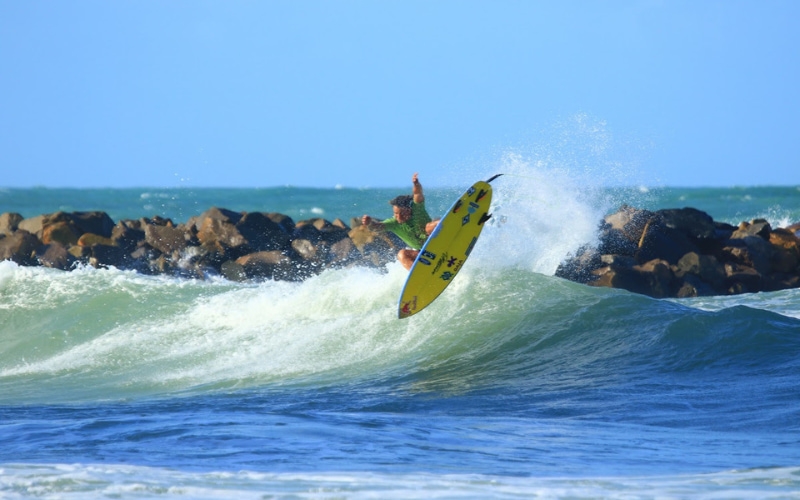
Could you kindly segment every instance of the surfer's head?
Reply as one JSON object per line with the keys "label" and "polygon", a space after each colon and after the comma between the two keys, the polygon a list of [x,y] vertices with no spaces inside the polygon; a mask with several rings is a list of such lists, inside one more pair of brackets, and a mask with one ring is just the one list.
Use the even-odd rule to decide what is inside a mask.
{"label": "surfer's head", "polygon": [[393,206],[394,217],[398,222],[403,223],[410,219],[411,215],[411,209],[413,197],[409,195],[399,195],[388,202]]}

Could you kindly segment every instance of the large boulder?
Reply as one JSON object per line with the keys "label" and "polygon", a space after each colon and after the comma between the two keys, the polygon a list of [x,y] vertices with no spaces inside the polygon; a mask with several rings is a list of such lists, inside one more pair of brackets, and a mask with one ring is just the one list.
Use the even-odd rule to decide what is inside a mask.
{"label": "large boulder", "polygon": [[647,225],[655,215],[653,212],[634,208],[624,204],[618,211],[605,217],[605,230],[613,232],[616,237],[622,237],[631,243],[636,247],[638,247],[643,233]]}
{"label": "large boulder", "polygon": [[594,286],[620,288],[633,292],[657,298],[665,298],[673,295],[673,284],[675,277],[668,262],[658,259],[653,260],[639,265],[632,266],[612,264],[593,271],[596,279],[588,284]]}
{"label": "large boulder", "polygon": [[726,261],[730,261],[745,266],[751,267],[762,274],[769,274],[771,271],[771,264],[773,248],[768,242],[759,236],[746,236],[742,238],[731,238],[722,250],[722,254]]}
{"label": "large boulder", "polygon": [[5,260],[10,260],[22,265],[28,266],[37,264],[35,253],[40,244],[39,239],[34,235],[23,229],[19,229],[12,234],[0,239],[0,261]]}
{"label": "large boulder", "polygon": [[13,234],[17,230],[20,223],[24,218],[21,214],[8,212],[6,213],[0,214],[0,235],[8,235]]}
{"label": "large boulder", "polygon": [[113,221],[106,212],[98,211],[89,211],[85,212],[71,212],[69,216],[73,224],[78,228],[81,233],[91,233],[106,237],[111,237],[112,231],[115,225]]}
{"label": "large boulder", "polygon": [[642,263],[657,259],[666,261],[674,265],[687,253],[701,251],[687,235],[684,230],[669,226],[659,220],[653,219],[645,228],[635,255],[638,262]]}
{"label": "large boulder", "polygon": [[394,239],[383,231],[374,231],[364,225],[360,225],[351,229],[347,234],[360,254],[362,260],[365,264],[377,267],[382,267],[394,260],[398,250],[403,247],[402,242],[398,245],[399,238]]}
{"label": "large boulder", "polygon": [[63,270],[67,270],[71,269],[76,259],[73,255],[68,252],[67,247],[60,243],[56,242],[39,247],[36,252],[36,258],[41,266]]}
{"label": "large boulder", "polygon": [[138,220],[125,220],[117,223],[112,230],[111,239],[113,246],[117,246],[129,253],[133,252],[145,239],[145,233],[142,227],[147,225]]}
{"label": "large boulder", "polygon": [[235,225],[242,219],[242,214],[214,207],[198,217],[194,224],[197,229],[197,237],[201,244],[210,251],[231,258],[226,260],[234,259],[247,252],[247,240]]}
{"label": "large boulder", "polygon": [[[702,255],[695,252],[689,252],[680,259],[675,267],[675,276],[684,280],[689,275],[693,275],[704,283],[708,285],[711,291],[719,293],[724,293],[726,282],[725,267],[712,255]],[[690,283],[696,288],[696,282],[690,279]],[[701,294],[708,295],[708,293],[702,293]]]}
{"label": "large boulder", "polygon": [[772,230],[770,223],[763,219],[758,219],[750,222],[741,222],[737,230],[736,229],[730,237],[732,239],[745,239],[749,237],[759,237],[768,241]]}
{"label": "large boulder", "polygon": [[252,251],[286,250],[289,246],[294,225],[290,218],[282,219],[278,218],[279,222],[275,222],[268,214],[260,212],[252,212],[244,214],[235,226],[239,233],[244,239],[248,247]]}
{"label": "large boulder", "polygon": [[716,226],[711,216],[704,212],[696,209],[687,207],[679,209],[664,209],[656,211],[665,227],[679,231],[688,237],[698,240],[714,238],[716,233]]}
{"label": "large boulder", "polygon": [[164,254],[170,255],[179,253],[188,245],[186,230],[181,226],[175,227],[173,224],[161,225],[148,224],[144,226],[144,238],[147,244]]}
{"label": "large boulder", "polygon": [[71,246],[76,244],[81,235],[80,229],[68,220],[56,220],[58,221],[46,223],[43,227],[41,239],[42,243],[46,245],[53,243],[59,243],[65,246]]}
{"label": "large boulder", "polygon": [[32,234],[38,238],[41,238],[43,230],[43,226],[46,216],[47,215],[39,215],[34,217],[26,218],[19,222],[18,229],[24,230]]}
{"label": "large boulder", "polygon": [[297,279],[297,271],[296,266],[291,259],[280,251],[274,250],[272,251],[263,251],[245,255],[236,259],[235,263],[240,265],[246,277],[252,279],[267,279],[271,278],[277,280],[293,280]]}

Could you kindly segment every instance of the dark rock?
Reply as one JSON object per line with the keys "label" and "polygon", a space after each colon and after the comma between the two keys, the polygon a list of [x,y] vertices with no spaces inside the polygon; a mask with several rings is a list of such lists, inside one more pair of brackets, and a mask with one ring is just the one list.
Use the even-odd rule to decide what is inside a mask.
{"label": "dark rock", "polygon": [[0,239],[0,261],[5,260],[10,260],[20,265],[28,266],[37,264],[35,253],[40,244],[39,239],[34,235],[23,229],[19,229],[12,234]]}
{"label": "dark rock", "polygon": [[241,282],[247,280],[247,275],[243,265],[237,262],[233,261],[225,261],[221,266],[220,270],[220,274],[228,280],[233,281]]}
{"label": "dark rock", "polygon": [[[624,238],[630,242],[637,248],[646,226],[655,215],[653,212],[634,208],[624,204],[616,213],[606,216],[604,221],[607,226],[607,230],[615,232],[615,236]],[[615,252],[603,252],[606,253],[617,253]]]}
{"label": "dark rock", "polygon": [[111,237],[112,231],[115,225],[113,221],[106,212],[96,211],[88,212],[74,212],[70,214],[70,218],[73,224],[79,229],[81,233],[91,233],[106,237]]}
{"label": "dark rock", "polygon": [[768,241],[770,239],[771,227],[767,221],[762,219],[758,219],[750,222],[742,222],[738,228],[730,237],[730,239],[745,239],[749,237],[760,237],[760,238]]}
{"label": "dark rock", "polygon": [[39,247],[36,252],[36,258],[41,266],[63,270],[69,270],[72,266],[76,259],[73,255],[68,252],[66,247],[60,243],[54,242],[45,246]]}
{"label": "dark rock", "polygon": [[774,273],[764,278],[763,285],[764,289],[770,291],[776,291],[800,287],[800,276],[796,273],[792,274],[784,273]]}
{"label": "dark rock", "polygon": [[145,232],[141,229],[142,225],[140,221],[119,221],[112,230],[111,239],[114,245],[123,249],[130,254],[139,246],[139,243],[144,241],[145,237]]}
{"label": "dark rock", "polygon": [[273,278],[277,280],[295,280],[297,276],[297,268],[290,258],[279,251],[262,251],[242,256],[237,259],[236,263],[242,266],[245,274],[248,278]]}
{"label": "dark rock", "polygon": [[313,222],[313,220],[305,220],[297,222],[292,237],[294,239],[303,239],[315,242],[321,241],[321,234],[319,228]]}
{"label": "dark rock", "polygon": [[360,254],[363,263],[376,267],[382,267],[388,263],[393,261],[398,250],[404,247],[401,241],[398,245],[399,239],[394,239],[384,232],[374,231],[365,226],[361,225],[350,230],[348,234],[354,245]]}
{"label": "dark rock", "polygon": [[245,213],[240,220],[235,224],[237,230],[245,240],[248,247],[253,252],[257,251],[284,250],[288,249],[290,245],[290,234],[287,230],[288,225],[293,228],[294,224],[289,224],[290,219],[278,219],[285,223],[284,225],[274,221],[268,214],[257,212]]}
{"label": "dark rock", "polygon": [[162,226],[149,224],[144,227],[145,242],[155,249],[165,254],[171,255],[184,249],[187,245],[186,231],[182,226],[176,227],[169,225]]}
{"label": "dark rock", "polygon": [[729,244],[737,246],[728,246],[722,249],[722,253],[729,258],[726,259],[742,265],[754,268],[760,274],[767,274],[771,272],[771,263],[773,247],[768,242],[759,236],[747,236],[743,238],[732,238],[728,240]]}
{"label": "dark rock", "polygon": [[596,279],[588,284],[595,286],[621,288],[633,292],[657,298],[663,298],[672,296],[672,286],[674,279],[674,275],[671,270],[668,262],[658,259],[649,262],[631,267],[607,266],[594,271]]}
{"label": "dark rock", "polygon": [[602,255],[619,255],[634,256],[638,248],[638,243],[628,239],[620,229],[606,228],[603,232],[596,252]]}
{"label": "dark rock", "polygon": [[689,238],[698,239],[703,239],[714,238],[717,229],[711,216],[704,212],[693,208],[684,208],[680,209],[667,209],[656,211],[665,227],[679,231]]}
{"label": "dark rock", "polygon": [[714,289],[707,283],[694,274],[687,274],[680,279],[682,280],[675,295],[678,298],[698,297],[705,296],[711,296],[717,294],[716,290]]}
{"label": "dark rock", "polygon": [[295,227],[295,223],[292,218],[284,214],[272,212],[266,214],[267,217],[278,225],[284,233],[289,234],[293,234]]}
{"label": "dark rock", "polygon": [[762,280],[762,275],[751,267],[734,263],[727,263],[724,265],[729,289],[729,294],[736,294],[750,292],[757,292],[761,290]]}
{"label": "dark rock", "polygon": [[347,265],[354,262],[359,255],[358,250],[352,240],[348,236],[332,244],[328,252],[328,263],[330,267],[339,267]]}
{"label": "dark rock", "polygon": [[77,245],[68,248],[67,250],[69,254],[73,256],[76,262],[80,262],[86,264],[88,264],[92,254],[91,248]]}
{"label": "dark rock", "polygon": [[[726,281],[725,267],[719,263],[713,255],[701,255],[695,252],[689,252],[682,257],[676,265],[675,274],[678,278],[686,279],[687,275],[691,275],[695,276],[711,288],[712,291],[719,291],[719,293],[724,293]],[[704,292],[702,295],[710,295],[711,293]],[[690,283],[694,284],[691,279]]]}
{"label": "dark rock", "polygon": [[187,225],[187,226],[192,225],[196,226],[198,233],[207,219],[212,219],[217,221],[234,225],[239,222],[243,215],[242,213],[232,211],[224,208],[213,207],[196,217],[191,218]]}
{"label": "dark rock", "polygon": [[560,264],[556,269],[555,276],[576,282],[586,284],[597,278],[591,272],[603,266],[601,256],[597,250],[590,246],[585,245],[578,249],[575,256],[570,256]]}
{"label": "dark rock", "polygon": [[664,260],[672,264],[677,264],[681,257],[690,252],[700,252],[699,248],[690,240],[685,231],[663,225],[659,222],[653,221],[646,228],[641,239],[640,245],[635,255],[637,261],[641,263],[647,262],[656,259]]}
{"label": "dark rock", "polygon": [[126,252],[123,248],[117,246],[100,244],[96,244],[90,247],[91,255],[88,262],[94,267],[101,268],[112,267],[120,269],[127,269],[132,268],[141,269],[141,267],[132,265],[134,260],[132,256]]}
{"label": "dark rock", "polygon": [[61,220],[50,223],[48,221],[43,227],[41,239],[42,243],[46,245],[56,242],[66,246],[75,245],[82,233],[71,221],[65,220]]}
{"label": "dark rock", "polygon": [[320,248],[311,241],[306,239],[294,239],[291,244],[291,248],[303,259],[307,261],[312,261],[321,262]]}

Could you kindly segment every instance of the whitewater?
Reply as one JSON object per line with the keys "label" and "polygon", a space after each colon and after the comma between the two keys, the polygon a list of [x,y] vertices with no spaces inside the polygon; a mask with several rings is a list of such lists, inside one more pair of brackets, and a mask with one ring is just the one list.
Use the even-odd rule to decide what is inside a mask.
{"label": "whitewater", "polygon": [[[599,218],[622,203],[650,209],[692,206],[730,224],[763,216],[778,225],[800,221],[800,190],[790,187],[619,189],[588,187],[572,173],[547,171],[513,157],[499,167],[508,175],[494,181],[494,215],[457,279],[433,305],[413,318],[396,320],[396,302],[407,273],[396,262],[379,269],[360,267],[327,271],[300,283],[274,281],[235,283],[219,278],[196,280],[86,267],[67,272],[0,262],[0,498],[800,498],[800,291],[659,301],[620,290],[591,288],[552,276],[563,256],[595,238]],[[86,190],[8,189],[0,191],[0,212],[17,211],[27,217],[58,210],[106,210],[114,218],[160,215],[182,221],[212,206],[285,213],[297,220],[314,217],[343,218],[390,212],[386,200],[404,189],[108,189]],[[463,185],[426,191],[430,213],[445,210]]]}

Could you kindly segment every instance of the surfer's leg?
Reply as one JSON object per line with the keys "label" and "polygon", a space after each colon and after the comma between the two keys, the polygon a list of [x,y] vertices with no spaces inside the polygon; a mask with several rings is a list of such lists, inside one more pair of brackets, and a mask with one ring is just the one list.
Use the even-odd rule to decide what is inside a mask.
{"label": "surfer's leg", "polygon": [[410,270],[419,252],[418,250],[408,249],[402,249],[397,253],[397,258],[406,270]]}
{"label": "surfer's leg", "polygon": [[440,219],[437,219],[427,223],[425,228],[426,234],[430,235],[436,227],[440,221]]}

